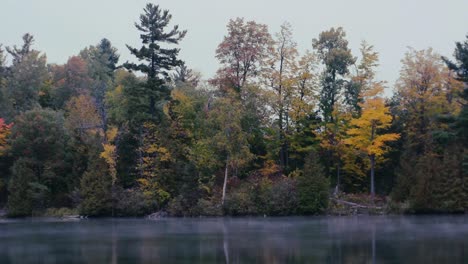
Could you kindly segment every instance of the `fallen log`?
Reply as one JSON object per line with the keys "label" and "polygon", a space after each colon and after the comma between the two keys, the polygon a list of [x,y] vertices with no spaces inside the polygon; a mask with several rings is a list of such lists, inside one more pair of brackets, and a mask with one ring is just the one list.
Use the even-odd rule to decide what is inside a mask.
{"label": "fallen log", "polygon": [[331,200],[341,204],[348,205],[354,207],[370,209],[382,209],[382,207],[374,206],[369,206],[355,203],[342,200],[334,198],[330,198]]}

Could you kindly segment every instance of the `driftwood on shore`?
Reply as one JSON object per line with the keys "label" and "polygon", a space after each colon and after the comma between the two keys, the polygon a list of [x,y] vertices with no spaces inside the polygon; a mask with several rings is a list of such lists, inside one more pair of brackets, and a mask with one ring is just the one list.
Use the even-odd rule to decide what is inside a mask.
{"label": "driftwood on shore", "polygon": [[352,207],[368,209],[375,209],[379,210],[383,208],[378,206],[372,205],[364,205],[356,203],[346,201],[334,198],[330,198],[330,200],[337,202],[337,203],[347,205]]}

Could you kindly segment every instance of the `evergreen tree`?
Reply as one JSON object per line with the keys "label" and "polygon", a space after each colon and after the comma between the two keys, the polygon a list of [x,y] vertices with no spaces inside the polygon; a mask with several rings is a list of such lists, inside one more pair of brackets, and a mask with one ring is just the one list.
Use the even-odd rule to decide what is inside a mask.
{"label": "evergreen tree", "polygon": [[88,167],[81,179],[80,186],[80,192],[82,199],[79,207],[81,214],[91,216],[98,216],[111,215],[112,211],[112,178],[108,171],[107,165],[105,161],[95,155],[91,155]]}
{"label": "evergreen tree", "polygon": [[329,192],[329,180],[325,175],[316,155],[312,153],[306,160],[303,171],[297,178],[297,183],[299,206],[299,212],[303,214],[316,214],[324,212],[328,208]]}
{"label": "evergreen tree", "polygon": [[[462,102],[462,109],[458,116],[453,124],[457,132],[456,132],[458,137],[461,141],[466,149],[468,149],[468,39],[468,35],[466,36],[467,40],[463,42],[457,42],[455,50],[454,55],[456,62],[453,62],[448,59],[443,57],[443,59],[446,63],[449,68],[456,73],[456,79],[464,83],[464,89],[460,95]],[[468,177],[468,153],[465,149],[465,154],[463,164],[465,177]]]}
{"label": "evergreen tree", "polygon": [[169,71],[175,67],[182,65],[182,61],[177,58],[180,49],[175,48],[169,49],[163,48],[163,45],[172,44],[177,44],[186,36],[186,31],[180,31],[177,25],[173,27],[169,32],[165,31],[172,18],[168,10],[161,10],[158,5],[148,3],[144,9],[144,13],[140,17],[140,22],[135,24],[136,28],[141,32],[140,36],[143,46],[138,49],[127,45],[129,52],[141,61],[145,62],[138,64],[126,62],[124,65],[127,69],[132,70],[139,71],[147,75],[147,81],[145,87],[145,96],[149,96],[149,113],[152,118],[161,118],[162,111],[157,112],[156,106],[170,97],[170,92],[169,87],[165,84],[170,78]]}
{"label": "evergreen tree", "polygon": [[48,78],[48,75],[46,63],[46,56],[38,51],[31,48],[34,41],[33,35],[26,34],[22,37],[24,42],[20,49],[16,46],[6,48],[9,54],[13,57],[12,64],[8,69],[3,89],[3,96],[5,96],[6,102],[6,109],[2,111],[9,112],[10,118],[24,111],[30,110],[38,105],[39,96],[39,92],[44,83]]}

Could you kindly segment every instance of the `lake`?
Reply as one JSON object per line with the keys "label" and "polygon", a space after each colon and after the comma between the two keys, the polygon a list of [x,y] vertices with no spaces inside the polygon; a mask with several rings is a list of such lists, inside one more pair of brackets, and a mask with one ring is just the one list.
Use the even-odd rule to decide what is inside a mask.
{"label": "lake", "polygon": [[74,220],[46,219],[26,219],[20,220],[0,219],[0,263],[156,263],[468,263],[468,216],[356,216],[352,217],[304,217],[264,218],[166,218],[158,220],[136,219],[96,219]]}

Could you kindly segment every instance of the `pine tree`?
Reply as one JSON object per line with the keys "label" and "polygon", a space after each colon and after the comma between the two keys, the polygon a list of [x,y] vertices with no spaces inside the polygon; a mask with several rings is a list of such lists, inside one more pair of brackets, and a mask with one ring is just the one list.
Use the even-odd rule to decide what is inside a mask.
{"label": "pine tree", "polygon": [[140,36],[143,46],[138,49],[127,45],[129,52],[141,61],[145,62],[138,64],[126,62],[124,65],[127,69],[132,70],[139,71],[147,75],[147,82],[145,88],[146,94],[149,98],[149,113],[152,118],[161,118],[161,111],[157,114],[156,105],[170,98],[170,92],[169,87],[164,83],[170,79],[169,73],[174,67],[182,65],[182,61],[177,58],[180,49],[175,48],[169,49],[163,48],[163,45],[172,44],[177,44],[186,36],[186,31],[180,31],[177,25],[167,32],[165,31],[172,18],[168,10],[161,10],[158,5],[148,3],[144,9],[144,13],[140,17],[140,22],[135,24],[136,28],[141,32]]}

